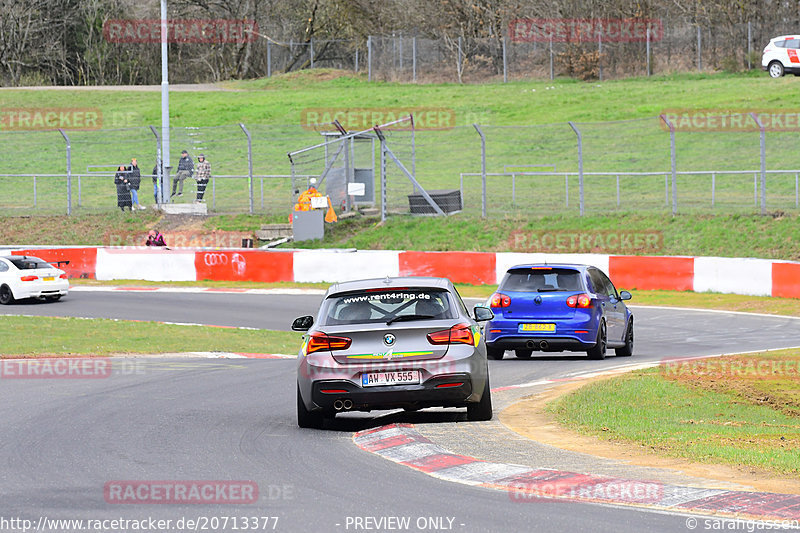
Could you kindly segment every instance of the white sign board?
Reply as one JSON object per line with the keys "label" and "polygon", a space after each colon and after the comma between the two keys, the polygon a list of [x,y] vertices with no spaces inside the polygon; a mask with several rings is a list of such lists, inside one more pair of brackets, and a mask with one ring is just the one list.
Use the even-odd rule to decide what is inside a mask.
{"label": "white sign board", "polygon": [[323,209],[328,207],[328,199],[327,195],[322,197],[311,197],[311,207],[314,209]]}
{"label": "white sign board", "polygon": [[365,196],[365,191],[366,185],[363,183],[348,183],[348,195],[355,196]]}

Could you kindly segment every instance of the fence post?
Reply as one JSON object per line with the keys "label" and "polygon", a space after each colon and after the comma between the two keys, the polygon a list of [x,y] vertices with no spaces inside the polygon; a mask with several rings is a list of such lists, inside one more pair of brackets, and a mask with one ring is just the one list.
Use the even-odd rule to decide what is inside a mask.
{"label": "fence post", "polygon": [[310,62],[310,68],[314,69],[314,52],[313,41],[313,37],[311,37],[309,42]]}
{"label": "fence post", "polygon": [[672,212],[673,216],[677,214],[677,185],[676,180],[677,176],[676,171],[676,156],[675,133],[674,125],[670,122],[664,114],[659,116],[669,128],[670,134],[670,151],[671,163],[672,185]]}
{"label": "fence post", "polygon": [[749,20],[747,23],[747,60],[748,70],[752,70],[751,59],[751,23]]}
{"label": "fence post", "polygon": [[372,81],[372,53],[371,36],[368,36],[367,39],[368,65],[368,81]]}
{"label": "fence post", "polygon": [[796,173],[795,176],[795,198],[796,196],[795,202],[796,208],[800,206],[800,181],[798,173]]}
{"label": "fence post", "polygon": [[252,144],[251,135],[243,123],[239,123],[240,126],[247,138],[248,150],[248,175],[249,197],[249,213],[254,214],[253,182],[253,173],[252,150]]}
{"label": "fence post", "polygon": [[582,145],[582,134],[575,124],[571,121],[567,122],[577,136],[578,156],[578,167],[579,189],[579,208],[580,216],[584,216],[584,183],[583,168]]}
{"label": "fence post", "polygon": [[354,73],[358,73],[359,52],[359,50],[357,46],[355,50],[354,67]]}
{"label": "fence post", "polygon": [[33,179],[33,207],[36,208],[37,206],[37,184],[36,177],[34,174]]}
{"label": "fence post", "polygon": [[507,57],[506,38],[504,35],[502,38],[502,49],[503,71],[503,82],[506,83],[508,82],[507,61]]}
{"label": "fence post", "polygon": [[716,175],[712,171],[712,181],[711,200],[711,204],[712,208],[714,207],[715,203],[715,179]]}
{"label": "fence post", "polygon": [[386,163],[385,138],[381,137],[380,140],[380,165],[381,187],[381,221],[385,222],[387,214],[387,188]]}
{"label": "fence post", "polygon": [[550,80],[554,79],[553,57],[552,38],[552,32],[549,37],[549,68]]}
{"label": "fence post", "polygon": [[271,77],[271,42],[269,39],[267,42],[267,78]]}
{"label": "fence post", "polygon": [[67,215],[71,215],[72,207],[71,176],[71,145],[70,140],[66,133],[62,128],[57,131],[59,131],[63,137],[66,143],[66,159],[67,181]]}
{"label": "fence post", "polygon": [[478,124],[473,124],[481,139],[481,165],[482,187],[482,217],[486,219],[487,213],[487,195],[486,172],[486,149],[485,136]]}
{"label": "fence post", "polygon": [[156,128],[151,125],[150,128],[156,139],[156,184],[158,188],[154,195],[157,204],[161,204],[164,199],[164,195],[163,191],[165,190],[165,177],[163,174],[163,166],[161,156],[161,142]]}
{"label": "fence post", "polygon": [[620,205],[620,176],[616,174],[616,199],[617,207],[621,206]]}
{"label": "fence post", "polygon": [[760,181],[761,185],[761,214],[766,215],[766,164],[765,141],[766,143],[765,134],[765,128],[760,119],[754,112],[750,112],[749,114],[756,123],[760,131],[760,173],[761,177]]}
{"label": "fence post", "polygon": [[648,22],[646,26],[646,75],[649,76],[651,75],[650,40],[650,23]]}
{"label": "fence post", "polygon": [[698,72],[702,72],[702,61],[701,52],[702,48],[701,33],[701,29],[699,23],[697,26],[697,64]]}
{"label": "fence post", "polygon": [[413,82],[417,82],[417,38],[415,35],[412,40],[412,60]]}
{"label": "fence post", "polygon": [[598,69],[599,81],[603,81],[602,60],[602,33],[598,31]]}
{"label": "fence post", "polygon": [[463,37],[459,36],[457,46],[457,63],[456,61],[458,84],[462,83],[462,38]]}

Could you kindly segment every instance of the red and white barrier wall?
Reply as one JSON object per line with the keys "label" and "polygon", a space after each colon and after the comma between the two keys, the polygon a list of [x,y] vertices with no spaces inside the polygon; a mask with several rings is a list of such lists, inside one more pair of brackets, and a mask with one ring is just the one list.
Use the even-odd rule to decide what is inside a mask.
{"label": "red and white barrier wall", "polygon": [[694,290],[760,296],[800,297],[800,263],[748,258],[634,256],[583,254],[384,251],[364,250],[295,250],[287,251],[236,249],[184,249],[86,247],[16,250],[12,253],[34,255],[49,261],[71,261],[62,268],[73,278],[95,278],[99,280],[130,279],[161,281],[185,281],[208,280],[246,281],[332,282],[379,277],[405,275],[446,277],[457,283],[497,284],[511,265],[535,262],[592,264],[607,272],[618,287],[630,289]]}

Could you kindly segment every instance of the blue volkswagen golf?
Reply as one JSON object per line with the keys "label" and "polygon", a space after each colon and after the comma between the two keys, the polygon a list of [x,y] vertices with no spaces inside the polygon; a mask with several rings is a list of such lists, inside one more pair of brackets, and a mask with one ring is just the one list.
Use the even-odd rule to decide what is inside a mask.
{"label": "blue volkswagen golf", "polygon": [[490,301],[490,305],[495,317],[484,326],[487,354],[490,359],[502,359],[506,350],[514,350],[517,357],[523,359],[531,358],[533,352],[585,351],[590,359],[604,359],[608,348],[614,348],[617,356],[631,356],[633,352],[633,315],[623,302],[632,299],[628,291],[618,291],[608,277],[596,267],[576,264],[527,264],[510,267]]}

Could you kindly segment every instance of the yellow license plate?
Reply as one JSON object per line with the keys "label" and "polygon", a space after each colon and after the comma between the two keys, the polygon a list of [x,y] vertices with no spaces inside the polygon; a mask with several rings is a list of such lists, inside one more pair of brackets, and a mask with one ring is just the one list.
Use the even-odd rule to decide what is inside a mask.
{"label": "yellow license plate", "polygon": [[525,324],[520,324],[519,331],[537,331],[554,332],[556,329],[555,324],[551,323],[529,323]]}
{"label": "yellow license plate", "polygon": [[44,277],[43,280],[46,281],[54,281],[55,278],[53,277]]}

